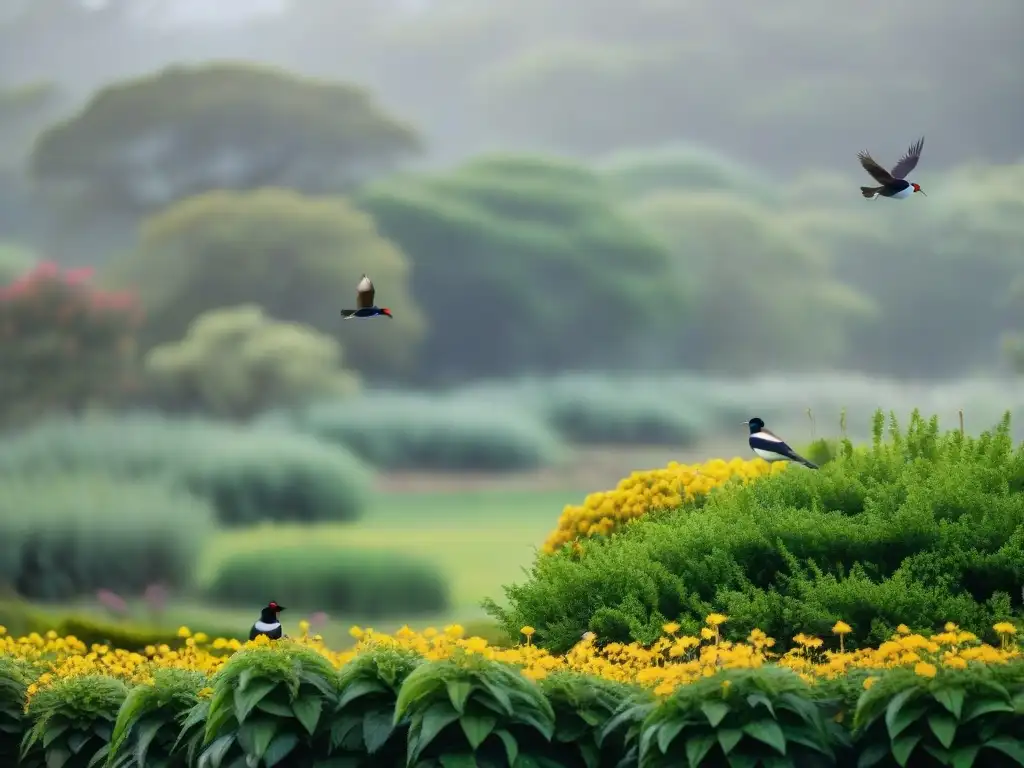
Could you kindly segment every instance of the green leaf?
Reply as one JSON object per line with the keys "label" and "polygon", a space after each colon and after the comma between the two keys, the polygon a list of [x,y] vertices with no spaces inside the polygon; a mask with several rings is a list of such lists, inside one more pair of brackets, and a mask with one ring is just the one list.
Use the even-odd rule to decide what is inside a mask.
{"label": "green leaf", "polygon": [[500,686],[485,678],[480,681],[483,687],[494,699],[504,711],[503,714],[510,717],[513,713],[514,709],[510,699],[506,691]]}
{"label": "green leaf", "polygon": [[371,710],[363,716],[363,737],[366,749],[369,754],[374,754],[387,742],[394,730],[395,724],[391,713],[385,710]]}
{"label": "green leaf", "polygon": [[905,768],[914,750],[922,738],[922,734],[918,733],[904,734],[892,740],[891,747],[892,756],[901,768]]}
{"label": "green leaf", "polygon": [[928,722],[930,728],[942,746],[947,749],[951,746],[955,738],[958,724],[956,717],[948,712],[940,712],[929,715]]}
{"label": "green leaf", "polygon": [[241,724],[237,732],[237,739],[247,757],[262,759],[270,743],[278,730],[278,721],[272,718],[264,717],[254,717]]}
{"label": "green leaf", "polygon": [[504,729],[498,729],[494,732],[500,739],[504,745],[509,767],[515,764],[519,752],[517,742],[514,736],[508,731]]}
{"label": "green leaf", "polygon": [[475,715],[467,713],[461,716],[459,721],[463,731],[471,747],[474,751],[478,748],[494,729],[497,722],[497,718],[486,715]]}
{"label": "green leaf", "polygon": [[341,696],[338,703],[338,707],[344,707],[352,701],[363,696],[376,693],[390,693],[391,691],[382,683],[376,680],[366,678],[357,680],[343,688]]}
{"label": "green leaf", "polygon": [[770,699],[762,693],[755,692],[747,696],[747,703],[753,708],[760,706],[762,706],[768,710],[774,718],[775,716],[775,708]]}
{"label": "green leaf", "polygon": [[436,702],[426,711],[419,722],[418,742],[415,750],[410,750],[409,763],[414,764],[419,755],[434,739],[443,729],[458,719],[459,715],[447,702]]}
{"label": "green leaf", "polygon": [[299,738],[295,733],[289,732],[284,732],[276,735],[267,748],[263,756],[264,764],[265,768],[273,768],[292,752],[299,742]]}
{"label": "green leaf", "polygon": [[295,716],[303,727],[310,735],[314,734],[321,715],[323,702],[321,698],[309,695],[296,699],[292,704],[292,706]]}
{"label": "green leaf", "polygon": [[598,768],[601,763],[601,754],[599,749],[595,743],[591,740],[577,741],[577,746],[586,768]]}
{"label": "green leaf", "polygon": [[46,750],[46,768],[63,768],[64,764],[72,757],[70,751],[62,747],[54,747]]}
{"label": "green leaf", "polygon": [[289,718],[293,717],[294,713],[291,706],[276,700],[270,697],[265,697],[256,705],[255,709],[282,718]]}
{"label": "green leaf", "polygon": [[659,731],[657,738],[658,749],[664,754],[668,754],[669,749],[674,739],[676,738],[686,725],[685,721],[680,719],[674,722],[664,724]]}
{"label": "green leaf", "polygon": [[439,758],[442,768],[478,768],[477,762],[474,756],[470,754],[446,754]]}
{"label": "green leaf", "polygon": [[727,757],[730,768],[754,768],[758,765],[759,759],[757,756],[748,755],[744,753],[733,753]]}
{"label": "green leaf", "polygon": [[136,732],[134,753],[135,759],[139,766],[146,766],[146,756],[150,745],[164,723],[158,719],[149,719],[139,724],[134,730]]}
{"label": "green leaf", "polygon": [[472,682],[462,679],[447,680],[446,687],[451,703],[460,716],[465,712],[465,703],[472,689]]}
{"label": "green leaf", "polygon": [[718,741],[724,753],[728,756],[743,738],[743,734],[742,730],[735,728],[721,728],[716,731]]}
{"label": "green leaf", "polygon": [[914,704],[913,700],[920,694],[919,688],[909,688],[902,691],[892,698],[886,708],[885,721],[890,738],[894,740],[908,727],[925,713],[926,708],[919,704]]}
{"label": "green leaf", "polygon": [[687,758],[690,768],[699,768],[700,764],[717,742],[715,734],[702,734],[687,739],[685,747]]}
{"label": "green leaf", "polygon": [[957,719],[961,717],[965,695],[964,689],[957,687],[943,687],[932,692],[933,697]]}
{"label": "green leaf", "polygon": [[992,698],[987,698],[969,702],[965,708],[960,722],[966,723],[981,716],[995,712],[1002,712],[1013,713],[1014,709],[1012,705],[1007,702]]}
{"label": "green leaf", "polygon": [[720,701],[711,700],[702,702],[701,709],[712,728],[717,728],[722,721],[731,711],[728,705]]}
{"label": "green leaf", "polygon": [[884,760],[890,757],[890,747],[888,743],[884,744],[874,743],[862,750],[858,758],[857,768],[872,768]]}
{"label": "green leaf", "polygon": [[765,718],[760,720],[751,722],[743,726],[742,731],[755,739],[775,749],[780,755],[785,756],[787,752],[786,738],[780,726],[774,719]]}
{"label": "green leaf", "polygon": [[211,743],[203,753],[200,759],[198,768],[219,768],[225,756],[235,741],[235,734],[228,734],[218,738]]}
{"label": "green leaf", "polygon": [[981,749],[981,745],[974,744],[966,746],[960,747],[951,753],[951,768],[972,768],[976,757],[978,753]]}
{"label": "green leaf", "polygon": [[261,700],[277,687],[277,682],[258,678],[255,678],[244,691],[236,690],[234,696],[234,714],[239,723],[243,724],[256,705]]}
{"label": "green leaf", "polygon": [[105,762],[109,754],[109,750],[107,744],[102,744],[96,751],[86,765],[86,768],[95,768]]}
{"label": "green leaf", "polygon": [[91,738],[91,734],[83,733],[79,731],[74,731],[68,735],[66,742],[67,746],[73,754],[77,755]]}
{"label": "green leaf", "polygon": [[1013,759],[1019,766],[1024,766],[1024,745],[1019,740],[1004,736],[998,736],[990,739],[983,744],[983,748],[994,749]]}
{"label": "green leaf", "polygon": [[69,730],[71,724],[67,721],[62,719],[60,720],[55,720],[48,725],[43,733],[42,744],[44,748],[48,748],[53,742]]}
{"label": "green leaf", "polygon": [[352,732],[358,730],[359,732],[358,736],[360,740],[359,747],[363,749],[361,726],[362,728],[362,717],[354,714],[349,714],[338,718],[332,723],[330,733],[330,747],[332,751],[338,749],[346,740]]}

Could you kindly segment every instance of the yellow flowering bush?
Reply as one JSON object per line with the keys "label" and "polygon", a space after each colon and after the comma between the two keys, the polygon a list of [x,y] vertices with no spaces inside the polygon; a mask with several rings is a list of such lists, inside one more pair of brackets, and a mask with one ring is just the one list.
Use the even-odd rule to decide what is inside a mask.
{"label": "yellow flowering bush", "polygon": [[785,463],[770,464],[759,458],[748,460],[734,458],[730,460],[714,459],[704,463],[687,465],[672,461],[665,468],[637,471],[620,481],[614,490],[589,494],[581,505],[566,505],[559,520],[557,529],[549,535],[543,546],[543,552],[551,553],[580,538],[608,535],[629,521],[641,517],[650,511],[660,509],[674,509],[705,496],[712,490],[734,480],[745,482],[783,471]]}
{"label": "yellow flowering bush", "polygon": [[[930,637],[902,627],[879,647],[845,651],[842,642],[850,627],[839,620],[828,638],[797,634],[789,651],[775,652],[776,641],[754,628],[742,643],[727,641],[721,634],[730,617],[712,612],[699,636],[682,634],[676,622],[665,623],[662,637],[651,645],[608,643],[590,634],[561,656],[530,643],[534,630],[524,626],[520,645],[496,648],[480,637],[466,637],[461,625],[416,632],[406,626],[391,635],[353,626],[354,647],[345,651],[332,650],[302,622],[298,638],[275,643],[263,637],[251,642],[206,638],[181,627],[184,647],[151,646],[135,651],[86,643],[51,632],[20,637],[0,636],[0,714],[12,711],[3,697],[18,689],[27,722],[27,756],[44,759],[50,721],[82,723],[84,704],[68,704],[65,697],[108,689],[101,712],[92,693],[88,711],[118,723],[68,736],[114,754],[137,748],[142,731],[167,755],[180,741],[188,746],[191,764],[214,744],[234,761],[291,754],[305,758],[326,749],[333,755],[379,754],[380,765],[404,766],[406,741],[418,757],[433,758],[466,748],[458,734],[468,734],[472,751],[509,746],[505,737],[484,746],[502,716],[510,739],[534,727],[549,740],[560,764],[577,765],[574,751],[599,749],[597,730],[584,738],[582,720],[560,730],[577,734],[558,741],[554,724],[585,709],[589,720],[612,723],[623,711],[619,704],[633,702],[637,729],[650,717],[661,723],[673,706],[683,712],[694,695],[722,699],[722,717],[748,717],[761,688],[769,697],[799,695],[825,706],[824,692],[854,698],[836,710],[836,723],[849,714],[873,734],[879,701],[895,686],[908,699],[932,691],[943,702],[953,682],[984,678],[1000,667],[1013,671],[1020,690],[1006,692],[1024,699],[1024,659],[1014,623],[1001,622],[992,627],[1001,639],[996,647],[951,623]],[[438,720],[437,707],[453,707],[447,723],[464,723],[455,735],[432,725],[434,741],[419,743],[424,718]],[[627,729],[616,741],[626,753],[637,746],[636,731]],[[332,732],[330,750],[317,740],[322,728]],[[988,703],[992,713],[1013,713],[1013,706]],[[743,706],[729,697],[743,690]],[[1007,683],[988,681],[989,692]],[[705,739],[708,734],[695,732],[685,738]]]}

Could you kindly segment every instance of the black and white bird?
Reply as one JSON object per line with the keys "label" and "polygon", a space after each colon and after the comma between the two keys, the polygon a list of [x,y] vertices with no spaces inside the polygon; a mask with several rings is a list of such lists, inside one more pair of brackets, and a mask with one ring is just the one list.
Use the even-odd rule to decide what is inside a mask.
{"label": "black and white bird", "polygon": [[905,178],[917,165],[923,148],[924,138],[922,137],[902,156],[889,172],[871,157],[870,152],[864,151],[857,154],[862,166],[881,186],[875,187],[860,187],[862,194],[866,199],[874,199],[880,196],[892,199],[905,199],[916,193],[925,194],[919,184],[909,181]]}
{"label": "black and white bird", "polygon": [[382,317],[393,318],[391,311],[388,307],[379,307],[375,305],[375,289],[371,280],[364,274],[357,287],[356,309],[344,309],[340,311],[343,319],[349,319]]}
{"label": "black and white bird", "polygon": [[264,635],[273,640],[281,639],[283,635],[282,625],[279,619],[279,613],[286,609],[272,601],[262,609],[260,619],[253,624],[249,634],[249,640],[255,640],[259,635]]}
{"label": "black and white bird", "polygon": [[797,454],[788,444],[765,427],[764,421],[757,416],[745,422],[749,427],[749,446],[757,456],[768,462],[788,461],[798,463],[812,469],[818,469],[818,466]]}

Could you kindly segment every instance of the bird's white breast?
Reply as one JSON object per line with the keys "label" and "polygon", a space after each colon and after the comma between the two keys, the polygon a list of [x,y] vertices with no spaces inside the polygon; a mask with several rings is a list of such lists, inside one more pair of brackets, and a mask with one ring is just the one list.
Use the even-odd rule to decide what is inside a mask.
{"label": "bird's white breast", "polygon": [[769,462],[782,461],[789,461],[788,457],[772,452],[757,448],[752,449],[756,455],[762,459]]}
{"label": "bird's white breast", "polygon": [[909,197],[914,194],[913,185],[907,187],[907,188],[896,193],[891,196],[892,199],[904,199]]}
{"label": "bird's white breast", "polygon": [[771,434],[763,432],[758,432],[752,436],[762,440],[772,442],[782,442],[781,439]]}
{"label": "bird's white breast", "polygon": [[260,632],[269,632],[274,631],[280,628],[281,626],[280,622],[270,623],[265,623],[261,621],[257,621],[254,625],[255,629]]}

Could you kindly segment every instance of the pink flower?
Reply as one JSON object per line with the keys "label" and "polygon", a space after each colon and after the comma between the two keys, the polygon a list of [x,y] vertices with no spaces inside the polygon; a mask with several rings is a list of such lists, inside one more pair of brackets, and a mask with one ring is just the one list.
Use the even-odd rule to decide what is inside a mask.
{"label": "pink flower", "polygon": [[82,268],[71,269],[67,270],[64,275],[64,281],[69,285],[78,285],[89,280],[93,277],[95,270],[90,267],[80,267]]}
{"label": "pink flower", "polygon": [[112,591],[104,589],[99,589],[96,594],[97,600],[112,613],[120,615],[127,613],[128,607],[127,602],[121,597]]}

